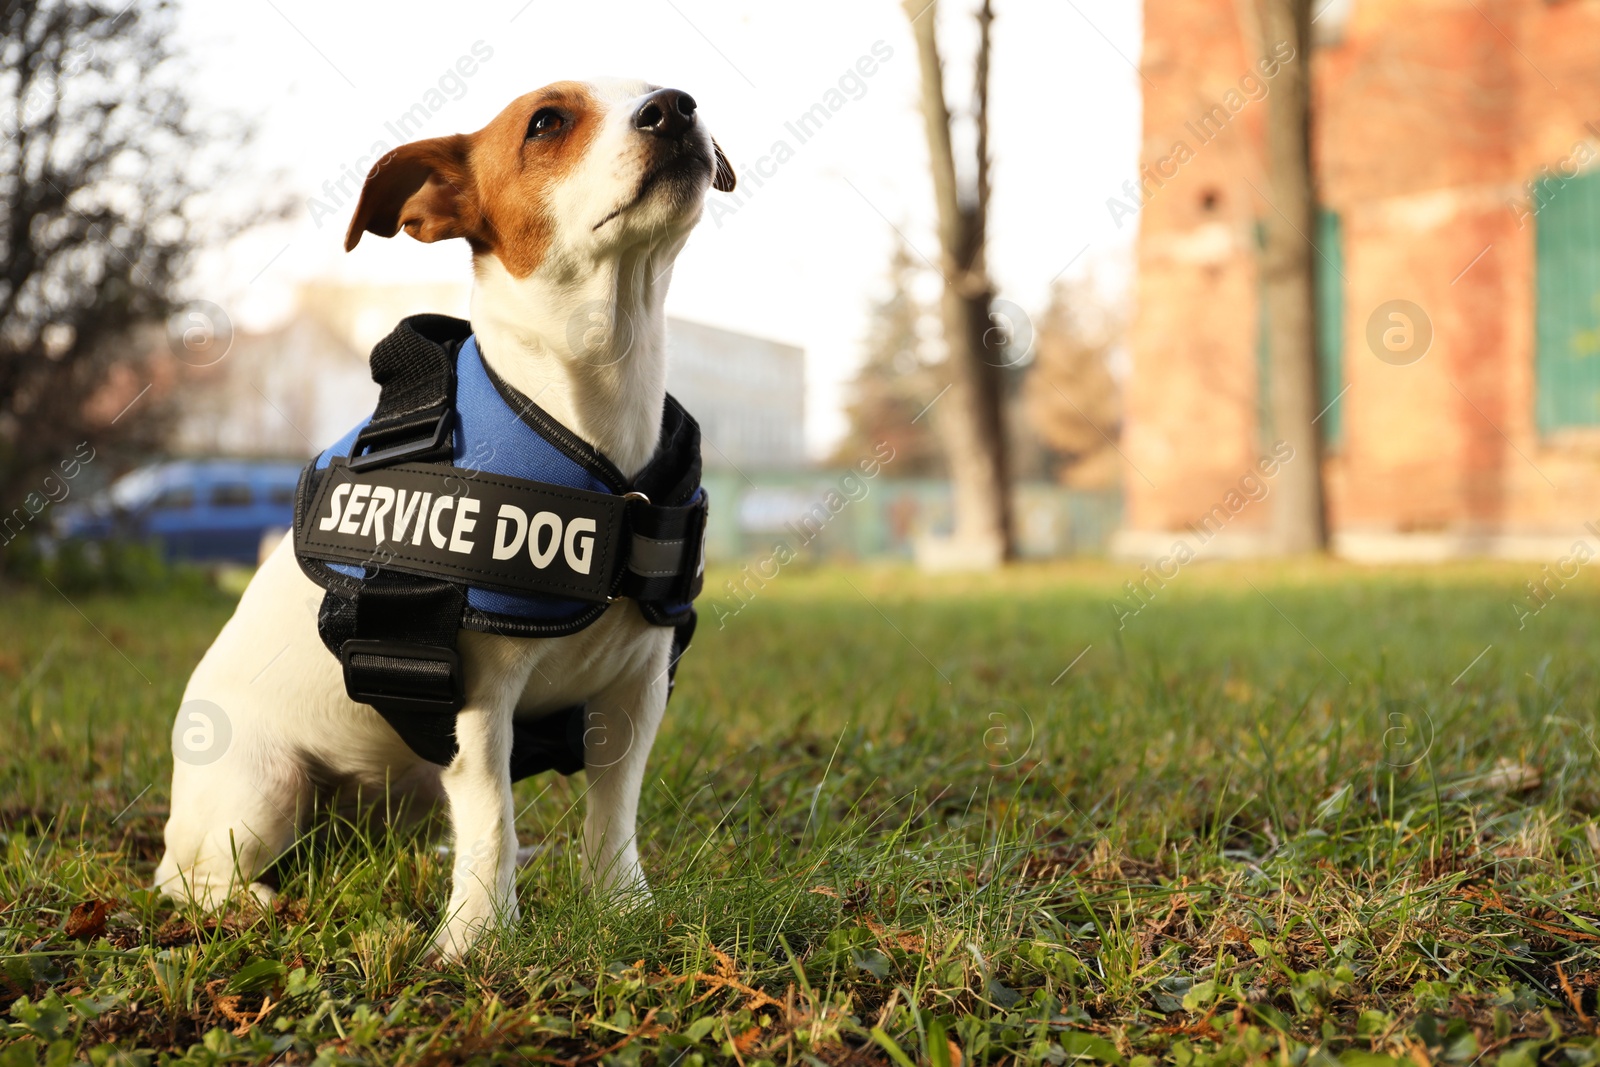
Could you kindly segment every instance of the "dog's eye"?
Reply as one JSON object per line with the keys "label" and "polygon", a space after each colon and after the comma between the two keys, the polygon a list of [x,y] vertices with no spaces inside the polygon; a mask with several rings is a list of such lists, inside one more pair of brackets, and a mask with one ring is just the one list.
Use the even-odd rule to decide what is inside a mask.
{"label": "dog's eye", "polygon": [[534,113],[529,123],[526,135],[528,139],[547,137],[557,133],[564,129],[567,124],[567,118],[554,108],[542,108]]}

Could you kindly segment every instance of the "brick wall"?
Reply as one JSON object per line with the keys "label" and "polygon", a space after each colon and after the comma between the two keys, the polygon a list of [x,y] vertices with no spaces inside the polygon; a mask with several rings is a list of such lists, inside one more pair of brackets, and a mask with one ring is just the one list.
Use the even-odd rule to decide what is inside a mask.
{"label": "brick wall", "polygon": [[[1343,237],[1343,431],[1326,464],[1330,521],[1341,543],[1443,533],[1470,551],[1510,537],[1568,536],[1600,514],[1600,430],[1540,437],[1534,419],[1534,220],[1510,206],[1541,166],[1562,162],[1582,140],[1600,156],[1600,0],[1356,0],[1340,39],[1314,49],[1316,167],[1323,206],[1340,214]],[[1249,0],[1147,0],[1139,275],[1126,434],[1128,527],[1134,534],[1181,530],[1238,484],[1263,446],[1258,428],[1256,225],[1272,208],[1262,160],[1263,122],[1272,82],[1255,64],[1275,43],[1254,41]],[[1400,367],[1376,358],[1366,341],[1368,319],[1377,307],[1396,298],[1419,304],[1433,325],[1432,346],[1420,361]],[[1264,531],[1269,507],[1243,508],[1229,528],[1238,544]]]}

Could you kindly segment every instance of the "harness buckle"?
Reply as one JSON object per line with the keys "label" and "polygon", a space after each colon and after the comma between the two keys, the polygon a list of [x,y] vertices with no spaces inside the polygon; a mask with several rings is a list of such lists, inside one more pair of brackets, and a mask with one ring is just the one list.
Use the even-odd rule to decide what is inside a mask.
{"label": "harness buckle", "polygon": [[[651,501],[647,494],[634,490],[622,494],[622,499],[625,503],[634,502],[647,506],[651,506]],[[608,606],[627,598],[624,595],[613,593],[608,595],[605,602]],[[618,583],[620,584],[626,570],[618,573]]]}
{"label": "harness buckle", "polygon": [[681,573],[678,595],[684,600],[691,602],[697,597],[703,585],[706,562],[706,542],[709,526],[709,495],[702,492],[695,508],[695,515],[688,532],[693,554],[692,564]]}
{"label": "harness buckle", "polygon": [[[380,426],[369,423],[358,435],[351,449],[347,464],[351,471],[358,472],[386,466],[412,458],[437,458],[451,447],[446,442],[450,436],[453,408],[447,406],[440,409],[434,409],[398,422],[386,423]],[[362,449],[399,439],[399,443],[385,445],[363,454]]]}
{"label": "harness buckle", "polygon": [[340,650],[346,690],[352,699],[387,711],[449,713],[457,712],[464,703],[464,688],[459,656],[454,649],[442,646],[394,640],[357,638],[345,641]]}

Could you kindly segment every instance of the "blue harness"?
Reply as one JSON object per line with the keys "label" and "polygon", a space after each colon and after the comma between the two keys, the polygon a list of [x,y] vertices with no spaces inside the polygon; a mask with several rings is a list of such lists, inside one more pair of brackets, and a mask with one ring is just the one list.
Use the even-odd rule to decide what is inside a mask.
{"label": "blue harness", "polygon": [[[696,625],[692,602],[701,588],[707,496],[700,484],[699,426],[669,395],[656,454],[631,483],[611,462],[502,380],[484,362],[468,322],[434,314],[406,318],[372,352],[372,371],[382,390],[375,413],[308,464],[296,495],[295,548],[302,570],[325,590],[318,621],[319,635],[342,663],[348,695],[375,708],[419,756],[445,766],[455,754],[454,718],[464,697],[456,634],[462,628],[528,638],[564,636],[585,629],[619,598],[633,599],[649,623],[674,628],[673,669]],[[582,706],[516,724],[511,770],[514,780],[550,768],[569,774],[582,767]]]}

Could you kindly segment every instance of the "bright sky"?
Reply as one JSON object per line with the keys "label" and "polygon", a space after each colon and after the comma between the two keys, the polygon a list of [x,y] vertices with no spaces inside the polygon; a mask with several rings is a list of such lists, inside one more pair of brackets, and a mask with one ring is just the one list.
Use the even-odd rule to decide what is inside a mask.
{"label": "bright sky", "polygon": [[[468,254],[463,242],[424,246],[406,238],[367,241],[347,257],[340,241],[353,203],[324,194],[378,140],[397,143],[386,127],[418,102],[439,106],[417,137],[477,129],[517,95],[557,79],[609,74],[642,78],[692,92],[703,118],[742,173],[783,139],[794,152],[759,189],[741,179],[742,203],[710,211],[680,259],[668,301],[669,314],[797,343],[808,351],[808,445],[818,453],[843,431],[842,388],[859,362],[870,301],[881,293],[896,226],[928,258],[937,255],[913,42],[897,0],[810,0],[806,3],[739,3],[734,0],[532,0],[354,3],[319,0],[188,0],[182,31],[196,64],[195,95],[206,106],[229,109],[260,124],[250,163],[259,174],[278,172],[299,203],[291,222],[250,236],[207,261],[196,297],[217,301],[245,328],[267,328],[287,314],[294,284],[312,278],[376,281],[466,281]],[[1140,5],[1132,0],[997,0],[993,51],[991,268],[1003,296],[1032,311],[1040,310],[1052,278],[1090,271],[1113,290],[1127,284],[1134,225],[1114,226],[1105,204],[1135,172],[1139,132]],[[969,102],[973,0],[945,0],[939,15],[949,101],[959,109]],[[817,103],[874,47],[891,53],[870,77],[845,86],[848,102],[804,144],[785,126]],[[492,55],[430,97],[473,46]],[[313,221],[312,196],[335,209]]]}

